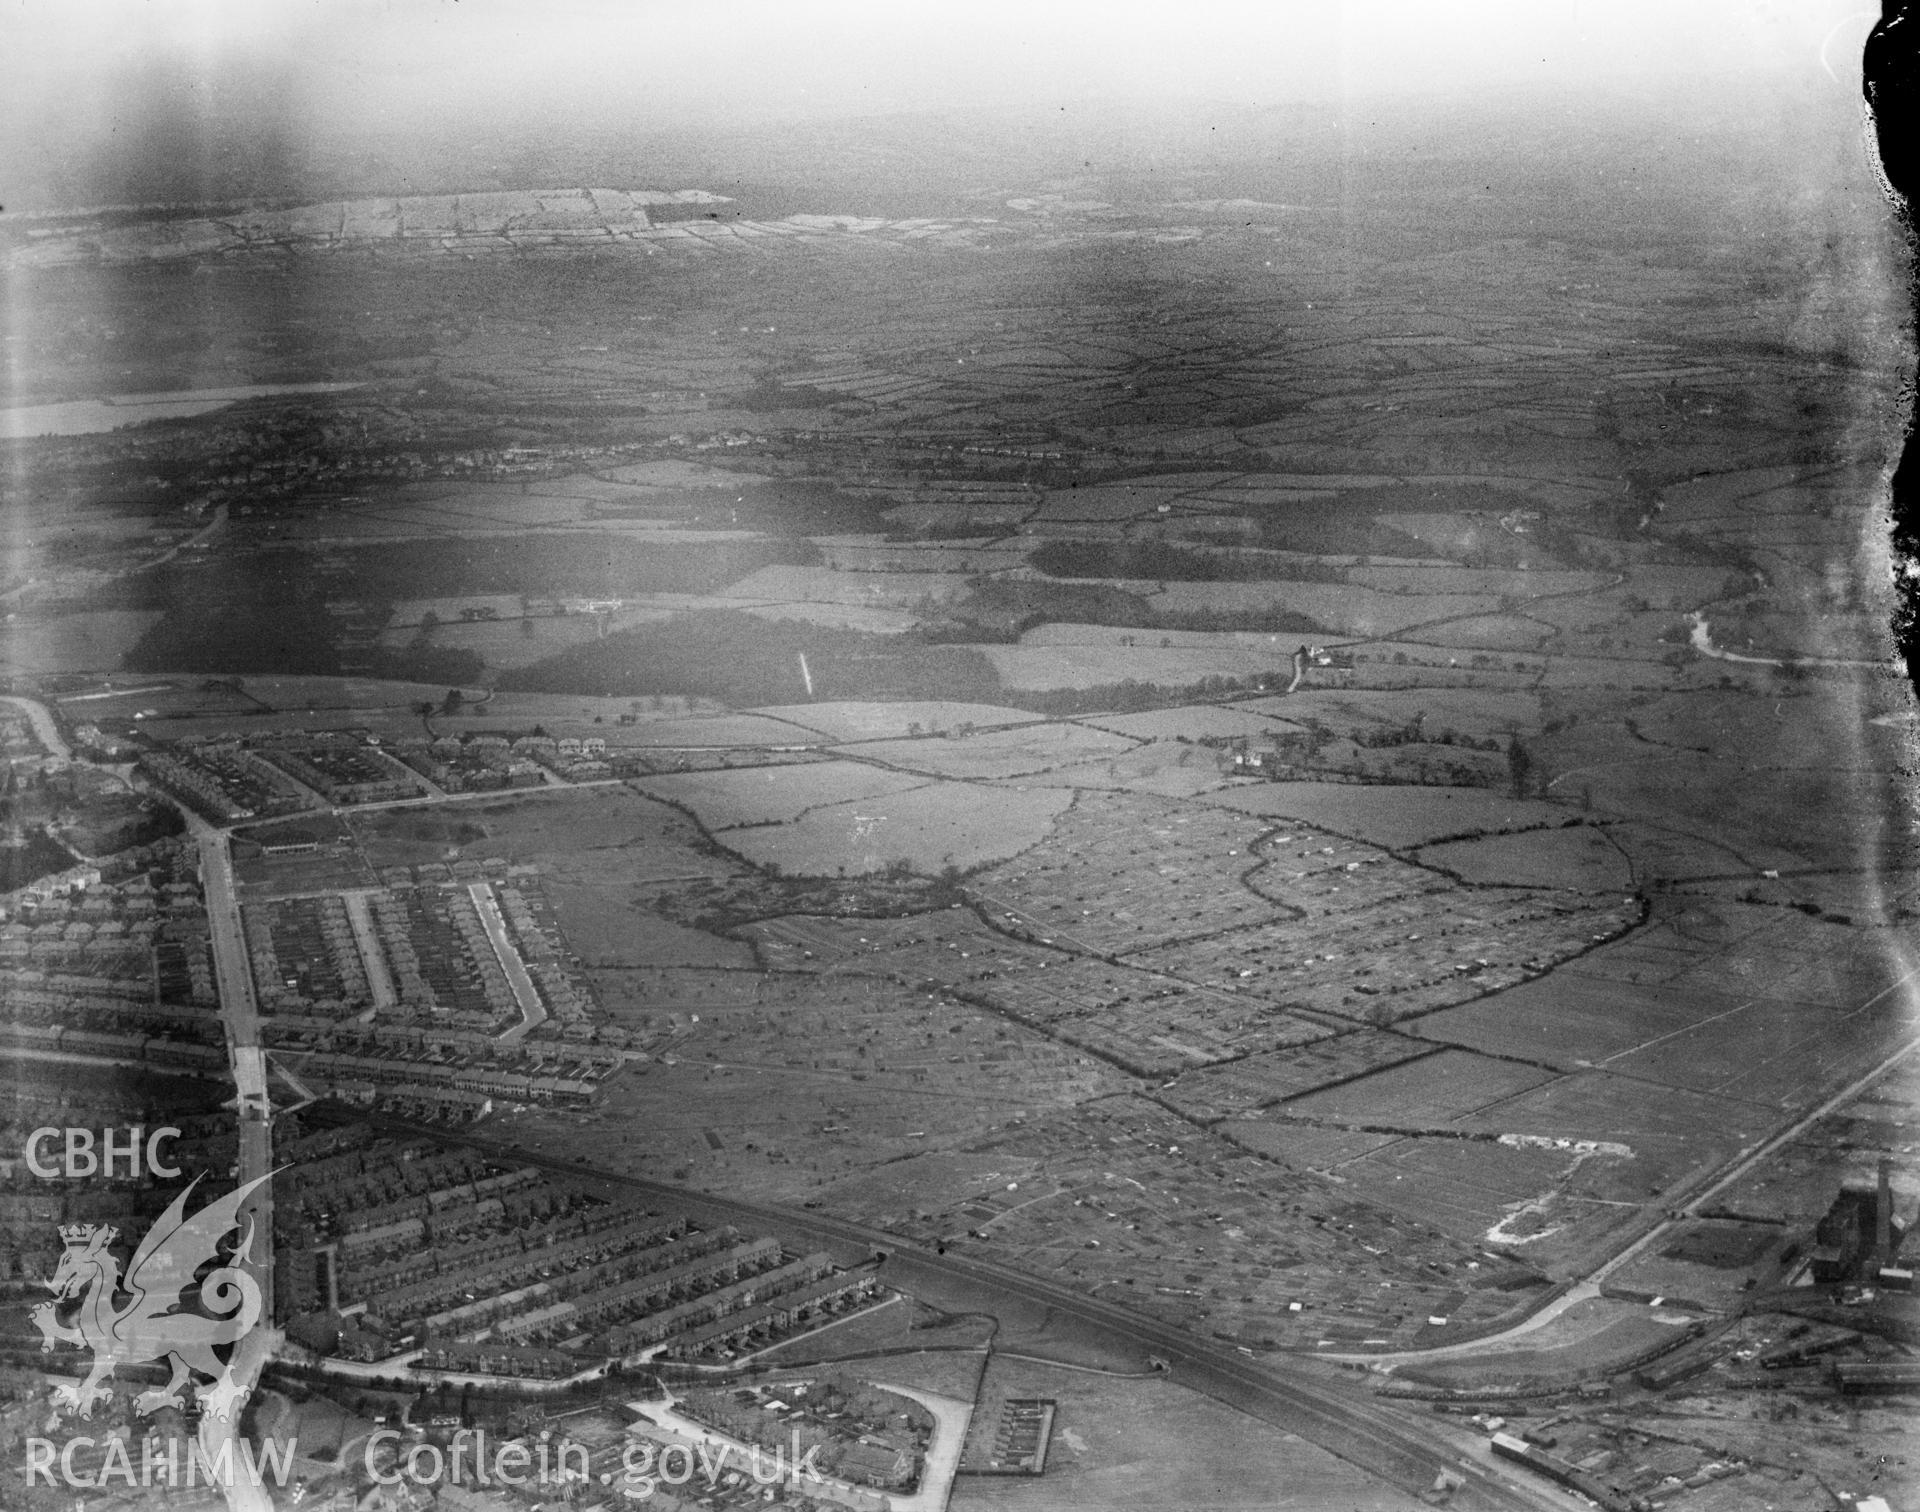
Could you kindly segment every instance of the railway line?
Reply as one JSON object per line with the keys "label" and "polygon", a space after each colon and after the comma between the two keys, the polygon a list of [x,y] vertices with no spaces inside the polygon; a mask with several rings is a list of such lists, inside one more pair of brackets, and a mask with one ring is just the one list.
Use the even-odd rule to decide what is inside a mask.
{"label": "railway line", "polygon": [[1051,1310],[1105,1341],[1137,1352],[1144,1347],[1168,1362],[1166,1378],[1306,1440],[1389,1484],[1415,1495],[1430,1488],[1443,1469],[1461,1482],[1449,1506],[1495,1512],[1560,1512],[1583,1504],[1555,1487],[1507,1477],[1491,1460],[1468,1453],[1459,1442],[1353,1388],[1304,1370],[1248,1358],[1233,1348],[1209,1344],[1173,1325],[995,1262],[941,1253],[848,1220],[701,1192],[536,1152],[470,1134],[377,1120],[392,1133],[421,1134],[576,1178],[633,1190],[709,1221],[730,1223],[831,1249],[850,1261],[849,1251],[881,1259],[878,1267],[889,1283],[908,1293],[958,1282]]}

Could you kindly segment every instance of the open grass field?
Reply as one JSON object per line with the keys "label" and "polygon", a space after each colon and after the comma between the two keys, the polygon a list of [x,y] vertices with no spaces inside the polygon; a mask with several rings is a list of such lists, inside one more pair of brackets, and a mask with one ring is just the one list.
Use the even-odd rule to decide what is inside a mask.
{"label": "open grass field", "polygon": [[381,635],[377,643],[383,649],[397,651],[423,645],[437,649],[473,652],[490,668],[518,668],[570,647],[599,639],[600,627],[593,616],[545,614],[522,618],[516,608],[511,617],[470,622],[458,620],[458,606],[450,602],[451,615],[436,609],[446,621],[425,636],[413,626],[392,628]]}
{"label": "open grass field", "polygon": [[714,967],[752,969],[754,962],[751,950],[743,944],[673,922],[647,906],[683,885],[676,881],[640,887],[617,874],[585,881],[552,881],[548,889],[572,949],[587,967],[591,981],[607,984],[615,993],[604,1005],[617,1008],[625,999],[619,988],[626,968]]}
{"label": "open grass field", "polygon": [[1285,1105],[1286,1115],[1343,1123],[1379,1123],[1402,1127],[1449,1123],[1551,1080],[1553,1074],[1540,1068],[1449,1049],[1380,1070],[1338,1086],[1293,1097]]}
{"label": "open grass field", "polygon": [[738,608],[742,612],[760,620],[796,622],[814,626],[880,635],[903,635],[916,629],[922,622],[919,614],[912,610],[877,605],[811,601],[797,601],[739,604],[719,599],[700,599],[688,606],[697,609]]}
{"label": "open grass field", "polygon": [[[1481,1111],[1459,1115],[1454,1121],[1459,1127],[1492,1133],[1595,1140],[1623,1144],[1649,1160],[1662,1161],[1675,1157],[1690,1165],[1728,1154],[1777,1120],[1775,1111],[1708,1094],[1701,1094],[1594,1071],[1584,1070],[1548,1082]],[[1623,1195],[1595,1186],[1592,1195]]]}
{"label": "open grass field", "polygon": [[787,746],[813,744],[810,731],[786,721],[753,713],[733,713],[716,710],[683,718],[641,719],[634,726],[594,731],[607,739],[609,745],[732,749],[744,746]]}
{"label": "open grass field", "polygon": [[930,875],[949,865],[965,869],[1014,856],[1040,841],[1073,799],[1070,792],[1042,787],[941,783],[814,809],[791,823],[729,833],[728,844],[755,864],[805,876],[871,872],[903,859],[917,872]]}
{"label": "open grass field", "polygon": [[[1030,1106],[989,1075],[953,1075],[938,1095],[895,1084],[858,1085],[847,1071],[818,1076],[780,1067],[734,1064],[709,1065],[697,1059],[627,1071],[608,1093],[603,1129],[580,1131],[575,1147],[642,1175],[678,1170],[691,1186],[780,1203],[817,1199],[875,1222],[904,1224],[916,1208],[945,1206],[916,1165],[902,1157],[922,1140],[941,1142],[965,1138]],[[709,1109],[704,1119],[688,1109]]]}
{"label": "open grass field", "polygon": [[1215,676],[1245,678],[1267,673],[1277,675],[1292,647],[1284,654],[1276,647],[1262,649],[1232,645],[1146,645],[1130,648],[1119,645],[1120,632],[1097,626],[1063,628],[1086,637],[1081,643],[986,645],[979,648],[1007,688],[1025,690],[1082,689],[1109,686],[1130,680],[1183,688]]}
{"label": "open grass field", "polygon": [[1563,969],[1550,981],[1527,982],[1499,995],[1423,1017],[1417,1030],[1421,1037],[1544,1062],[1567,1068],[1600,1064],[1723,1013],[1737,1010],[1743,1000],[1728,993],[1697,993],[1684,1000],[1662,988],[1628,985]]}
{"label": "open grass field", "polygon": [[1218,1132],[1230,1142],[1303,1171],[1330,1172],[1396,1141],[1399,1136],[1332,1129],[1246,1116],[1221,1125]]}
{"label": "open grass field", "polygon": [[[376,684],[343,679],[242,679],[237,690],[232,680],[163,673],[154,675],[128,674],[111,678],[80,680],[50,701],[75,722],[93,722],[115,727],[131,722],[136,714],[152,709],[144,723],[175,733],[156,738],[174,738],[230,728],[249,728],[245,722],[270,709],[314,709],[351,706],[357,710],[394,709],[417,684]],[[445,693],[418,687],[420,695]]]}
{"label": "open grass field", "polygon": [[1630,940],[1591,953],[1552,977],[1422,1019],[1418,1034],[1571,1068],[1591,1065],[1644,1081],[1777,1108],[1803,1105],[1884,1053],[1900,1032],[1903,1019],[1897,960],[1889,939],[1839,929],[1788,910],[1694,902]]}
{"label": "open grass field", "polygon": [[1803,1002],[1767,997],[1746,1001],[1724,1017],[1673,1034],[1669,1038],[1609,1059],[1605,1064],[1624,1075],[1782,1108],[1802,1106],[1820,1089],[1839,1083],[1881,1058],[1906,1027],[1907,1009],[1891,994],[1879,1003],[1850,1010],[1824,1010]]}
{"label": "open grass field", "polygon": [[1168,1101],[1199,1120],[1225,1117],[1274,1104],[1336,1083],[1365,1078],[1384,1067],[1435,1053],[1430,1045],[1405,1036],[1361,1028],[1308,1043],[1242,1058],[1228,1065],[1191,1070],[1163,1091]]}
{"label": "open grass field", "polygon": [[1111,757],[1028,778],[1031,783],[1092,789],[1125,790],[1172,799],[1186,799],[1229,786],[1232,782],[1219,752],[1205,747],[1165,741],[1153,741]]}
{"label": "open grass field", "polygon": [[59,675],[85,671],[111,672],[118,668],[122,658],[162,616],[159,611],[127,610],[104,610],[57,615],[33,615],[0,625],[0,661],[16,672],[44,675]]}
{"label": "open grass field", "polygon": [[[1341,1134],[1300,1128],[1283,1122],[1335,1094],[1315,1094],[1284,1105],[1263,1119],[1235,1120],[1220,1127],[1236,1141],[1286,1161],[1337,1168],[1365,1199],[1465,1241],[1509,1246],[1531,1263],[1557,1275],[1582,1273],[1668,1204],[1685,1183],[1721,1165],[1773,1124],[1779,1115],[1753,1105],[1598,1072],[1583,1071],[1534,1084],[1475,1110],[1447,1111],[1432,1122],[1500,1141],[1425,1136],[1406,1138],[1374,1133]],[[1395,1104],[1376,1098],[1363,1104],[1361,1122],[1408,1123],[1383,1111]],[[1379,1074],[1383,1078],[1404,1077],[1430,1064],[1420,1060]],[[1531,1068],[1508,1067],[1522,1076]]]}
{"label": "open grass field", "polygon": [[758,1355],[754,1363],[775,1368],[846,1359],[868,1360],[882,1354],[885,1362],[861,1366],[870,1373],[880,1368],[889,1385],[915,1387],[967,1399],[978,1379],[980,1354],[995,1325],[984,1316],[956,1316],[901,1296],[890,1303],[855,1315]]}
{"label": "open grass field", "polygon": [[977,1008],[929,997],[873,975],[660,969],[643,965],[593,974],[617,1023],[649,1033],[653,1060],[627,1069],[608,1091],[606,1107],[581,1138],[639,1170],[684,1168],[683,1180],[782,1201],[812,1200],[831,1188],[833,1206],[891,1223],[908,1223],[918,1209],[932,1214],[1029,1172],[970,1150],[973,1142],[1010,1121],[1111,1094],[1124,1085],[1117,1073],[1080,1053]]}
{"label": "open grass field", "polygon": [[979,878],[977,892],[988,906],[1013,912],[1026,922],[1026,932],[1055,933],[1085,949],[1105,954],[1133,953],[1169,941],[1275,917],[1283,910],[1240,885],[1240,878],[1256,866],[1254,847],[1265,826],[1224,810],[1184,806],[1136,795],[1088,793],[1073,799],[1071,813],[1044,850]]}
{"label": "open grass field", "polygon": [[1488,1232],[1518,1205],[1549,1196],[1572,1169],[1576,1158],[1567,1152],[1446,1138],[1412,1137],[1397,1140],[1341,1163],[1338,1174],[1361,1195],[1411,1219],[1432,1226],[1469,1243],[1484,1242]]}
{"label": "open grass field", "polygon": [[920,778],[855,761],[832,760],[747,769],[667,775],[636,780],[636,788],[689,808],[711,832],[749,826],[791,823],[814,809],[867,799],[882,799],[925,784]]}
{"label": "open grass field", "polygon": [[555,790],[466,804],[444,810],[403,809],[353,815],[349,822],[364,854],[377,867],[500,857],[515,863],[534,863],[562,878],[618,877],[627,883],[688,875],[721,875],[731,869],[702,849],[697,831],[685,817],[638,794],[617,789]]}
{"label": "open grass field", "polygon": [[1418,632],[1422,640],[1432,645],[1476,652],[1535,653],[1564,646],[1560,628],[1522,613],[1464,617],[1426,624]]}
{"label": "open grass field", "polygon": [[1564,820],[1564,810],[1533,800],[1515,800],[1496,790],[1339,783],[1285,782],[1233,786],[1207,801],[1247,813],[1289,819],[1396,851],[1406,851],[1442,838],[1523,829]]}
{"label": "open grass field", "polygon": [[959,600],[969,591],[971,579],[965,574],[858,572],[838,572],[826,567],[766,566],[731,584],[715,598],[762,603],[822,603],[898,609],[911,609]]}
{"label": "open grass field", "polygon": [[1353,585],[1300,582],[1177,582],[1168,584],[1149,599],[1153,608],[1170,613],[1275,610],[1300,614],[1338,634],[1369,637],[1392,635],[1431,620],[1496,612],[1500,606],[1497,598],[1483,594],[1386,592]]}
{"label": "open grass field", "polygon": [[[442,712],[447,685],[353,677],[258,675],[219,679],[164,673],[126,674],[110,680],[87,681],[73,688],[66,709],[74,718],[120,723],[146,707],[158,711],[140,727],[164,739],[283,729],[367,729],[376,734],[417,736],[427,732],[417,708],[431,705],[433,732],[454,735],[485,733],[525,734],[538,724],[554,734],[597,734],[613,744],[767,744],[796,742],[794,727],[725,714],[709,702],[665,695],[637,700],[463,689],[469,696],[453,714]],[[635,725],[621,725],[621,716],[633,716]]]}
{"label": "open grass field", "polygon": [[1187,1509],[1202,1512],[1416,1512],[1419,1500],[1382,1486],[1323,1450],[1159,1379],[1127,1380],[998,1357],[983,1384],[981,1399],[988,1409],[1008,1397],[1038,1397],[1058,1403],[1046,1474],[1040,1478],[963,1475],[955,1480],[951,1512],[1133,1512],[1137,1509]]}
{"label": "open grass field", "polygon": [[686,459],[667,458],[613,467],[602,474],[568,476],[557,479],[544,479],[530,486],[536,492],[570,496],[614,499],[627,497],[645,490],[675,491],[686,489],[727,488],[738,490],[743,483],[766,481],[760,476],[732,469],[720,469]]}
{"label": "open grass field", "polygon": [[1894,846],[1893,856],[1911,852],[1905,836],[1880,837],[1879,815],[1896,811],[1906,781],[1888,769],[1839,769],[1830,762],[1775,767],[1757,765],[1742,757],[1720,756],[1611,740],[1595,760],[1554,761],[1560,789],[1579,784],[1599,811],[1631,814],[1641,822],[1712,843],[1725,859],[1717,872],[1818,867],[1850,868],[1869,847]]}
{"label": "open grass field", "polygon": [[1646,1248],[1611,1274],[1610,1280],[1620,1288],[1694,1306],[1733,1312],[1739,1308],[1755,1277],[1773,1275],[1782,1251],[1794,1241],[1794,1233],[1769,1224],[1689,1224],[1677,1240]]}
{"label": "open grass field", "polygon": [[1298,724],[1241,706],[1203,705],[1188,705],[1128,715],[1091,715],[1077,722],[1138,740],[1239,740],[1260,741],[1273,734],[1298,732]]}
{"label": "open grass field", "polygon": [[1565,889],[1593,893],[1630,891],[1634,881],[1628,859],[1606,837],[1604,830],[1587,824],[1428,845],[1415,852],[1420,863],[1449,872],[1468,882]]}
{"label": "open grass field", "polygon": [[1472,651],[1466,648],[1434,645],[1420,639],[1372,639],[1365,650],[1356,654],[1355,686],[1366,691],[1413,692],[1432,697],[1440,690],[1505,691],[1531,691],[1541,682],[1544,664],[1539,653]]}
{"label": "open grass field", "polygon": [[936,776],[970,780],[984,780],[1033,775],[1121,754],[1132,749],[1137,742],[1127,737],[1077,723],[1050,723],[987,731],[941,739],[919,739],[858,743],[839,748],[847,755]]}
{"label": "open grass field", "polygon": [[1794,907],[1746,907],[1761,923],[1761,930],[1724,954],[1724,971],[1717,975],[1711,962],[1690,963],[1667,980],[1679,988],[1706,987],[1716,983],[1771,997],[1811,1004],[1827,1010],[1824,1020],[1836,1024],[1855,1008],[1901,998],[1895,986],[1911,980],[1910,948],[1897,923],[1890,927],[1854,928],[1830,916],[1813,919]]}
{"label": "open grass field", "polygon": [[1790,698],[1764,697],[1742,690],[1704,688],[1648,700],[1633,709],[1633,728],[1641,739],[1657,747],[1739,758],[1762,748],[1774,759],[1797,764],[1818,761],[1822,752],[1830,750],[1831,729],[1843,720],[1849,727],[1858,716],[1859,702],[1849,690],[1815,684],[1795,687]]}
{"label": "open grass field", "polygon": [[377,499],[359,495],[330,500],[321,508],[276,513],[277,534],[307,540],[394,536],[436,536],[453,533],[475,535],[564,527],[585,522],[589,518],[583,500],[556,493],[536,495],[517,482],[408,483],[383,491]]}
{"label": "open grass field", "polygon": [[[1488,1000],[1424,1020],[1422,1036],[1478,1044],[1487,1049],[1565,1065],[1596,1062],[1726,1011],[1743,999],[1742,985],[1754,978],[1756,957],[1767,941],[1784,942],[1778,931],[1792,927],[1785,911],[1696,899],[1658,899],[1648,922],[1629,936],[1594,949],[1562,967],[1552,980],[1523,984]],[[1669,989],[1695,971],[1702,973],[1689,994],[1655,990],[1655,983]]]}
{"label": "open grass field", "polygon": [[1178,507],[1183,495],[1217,487],[1232,474],[1199,472],[1163,474],[1118,482],[1049,490],[1035,517],[1038,521],[1076,521],[1127,520],[1155,516],[1163,503]]}
{"label": "open grass field", "polygon": [[1023,490],[1010,496],[960,499],[933,493],[883,511],[882,519],[904,530],[952,530],[964,528],[984,539],[997,539],[1015,530],[1032,511],[1031,497]]}
{"label": "open grass field", "polygon": [[1536,727],[1543,717],[1540,695],[1532,690],[1453,685],[1442,689],[1329,689],[1310,686],[1283,697],[1245,701],[1239,706],[1301,722],[1317,721],[1335,730],[1404,729],[1417,721],[1425,738],[1434,740],[1447,730],[1478,740],[1496,739],[1503,744],[1510,735]]}
{"label": "open grass field", "polygon": [[984,533],[979,540],[920,541],[908,544],[873,535],[817,537],[813,538],[828,565],[843,571],[927,572],[970,575],[996,572],[1022,565],[1034,542],[1015,539],[989,544],[992,535]]}
{"label": "open grass field", "polygon": [[[1063,1041],[1081,1046],[1147,1074],[1175,1074],[1198,1064],[1221,1061],[1326,1039],[1330,1031],[1323,1025],[1218,991],[1197,990],[1181,982],[1112,964],[1081,959],[1044,969],[1020,980],[1003,973],[968,990],[1026,1021],[1041,1024]],[[1171,1105],[1185,1107],[1176,1095],[1170,1094]]]}
{"label": "open grass field", "polygon": [[1651,1311],[1642,1305],[1597,1298],[1577,1302],[1536,1335],[1530,1335],[1528,1347],[1493,1352],[1467,1360],[1446,1360],[1398,1367],[1396,1378],[1466,1390],[1512,1385],[1567,1383],[1600,1379],[1650,1353],[1682,1342],[1688,1318],[1678,1313]]}
{"label": "open grass field", "polygon": [[1355,566],[1348,570],[1348,582],[1393,593],[1507,595],[1524,600],[1551,594],[1567,594],[1602,588],[1614,580],[1609,574],[1546,569],[1529,571],[1403,564],[1390,566]]}
{"label": "open grass field", "polygon": [[905,700],[881,703],[827,701],[762,708],[758,713],[842,742],[906,737],[914,725],[930,733],[946,733],[967,722],[980,729],[1038,723],[1038,717],[1028,712],[1002,706],[952,701]]}

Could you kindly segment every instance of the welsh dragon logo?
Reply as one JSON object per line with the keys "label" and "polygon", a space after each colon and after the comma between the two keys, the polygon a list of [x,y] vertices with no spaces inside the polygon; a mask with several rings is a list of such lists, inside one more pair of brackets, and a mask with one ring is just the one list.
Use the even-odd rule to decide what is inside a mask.
{"label": "welsh dragon logo", "polygon": [[139,1393],[133,1405],[140,1414],[183,1405],[182,1390],[196,1374],[214,1378],[195,1393],[207,1412],[224,1421],[244,1393],[213,1349],[241,1341],[264,1314],[259,1282],[238,1267],[254,1241],[252,1220],[228,1263],[216,1265],[198,1285],[199,1313],[178,1310],[199,1269],[218,1257],[220,1241],[241,1226],[240,1210],[250,1194],[270,1177],[262,1176],[187,1216],[186,1205],[200,1178],[187,1186],[140,1240],[123,1279],[111,1247],[118,1230],[91,1224],[62,1226],[65,1251],[48,1285],[56,1300],[34,1306],[30,1316],[43,1335],[43,1353],[59,1342],[91,1347],[95,1355],[89,1375],[77,1386],[56,1386],[54,1403],[90,1419],[95,1402],[112,1398],[112,1388],[105,1383],[120,1365],[169,1360],[172,1374],[165,1386]]}

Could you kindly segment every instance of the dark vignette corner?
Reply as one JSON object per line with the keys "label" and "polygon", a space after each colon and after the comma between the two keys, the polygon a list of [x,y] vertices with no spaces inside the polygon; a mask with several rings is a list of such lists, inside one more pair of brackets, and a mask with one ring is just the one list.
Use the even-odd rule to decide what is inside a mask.
{"label": "dark vignette corner", "polygon": [[[1920,16],[1911,0],[1883,0],[1881,19],[1868,38],[1862,59],[1865,95],[1874,120],[1881,165],[1894,196],[1911,251],[1913,235],[1913,206],[1920,193],[1920,52]],[[1893,543],[1897,560],[1904,564],[1897,586],[1901,602],[1896,610],[1895,633],[1912,682],[1920,692],[1920,580],[1913,575],[1920,570],[1920,443],[1910,415],[1908,432],[1892,482]],[[1920,284],[1909,264],[1909,296],[1920,316]],[[1907,384],[1909,401],[1920,388],[1920,373]]]}

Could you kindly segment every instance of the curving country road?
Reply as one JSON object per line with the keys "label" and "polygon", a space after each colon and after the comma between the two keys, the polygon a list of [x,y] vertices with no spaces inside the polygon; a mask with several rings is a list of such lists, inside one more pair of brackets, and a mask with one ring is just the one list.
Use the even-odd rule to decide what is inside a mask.
{"label": "curving country road", "polygon": [[1820,667],[1884,668],[1892,665],[1891,660],[1876,661],[1812,656],[1782,658],[1740,654],[1724,650],[1712,640],[1710,627],[1703,612],[1694,610],[1689,616],[1691,621],[1690,644],[1695,651],[1709,658],[1734,663],[1775,667]]}
{"label": "curving country road", "polygon": [[382,1119],[375,1122],[397,1133],[418,1134],[579,1178],[634,1189],[700,1218],[750,1227],[817,1246],[885,1253],[882,1272],[889,1283],[908,1292],[957,1281],[1050,1309],[1115,1345],[1138,1352],[1143,1346],[1171,1363],[1169,1379],[1296,1435],[1412,1495],[1428,1489],[1443,1468],[1463,1481],[1450,1506],[1500,1512],[1572,1508],[1587,1505],[1543,1481],[1510,1479],[1491,1460],[1466,1456],[1461,1445],[1431,1426],[1377,1400],[1366,1391],[1293,1365],[1248,1358],[1230,1347],[1211,1345],[1170,1324],[992,1261],[935,1252],[880,1230],[829,1216],[705,1193],[543,1154],[470,1134]]}

